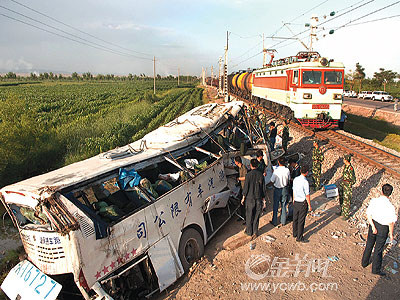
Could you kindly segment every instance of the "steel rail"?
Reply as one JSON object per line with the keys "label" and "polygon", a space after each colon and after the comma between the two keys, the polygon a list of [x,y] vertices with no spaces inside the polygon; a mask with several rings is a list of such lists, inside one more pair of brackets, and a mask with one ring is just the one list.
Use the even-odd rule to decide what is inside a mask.
{"label": "steel rail", "polygon": [[[332,130],[317,132],[306,128],[298,124],[291,122],[290,125],[310,136],[314,136],[321,140],[325,140],[336,147],[341,149],[376,167],[386,170],[393,175],[400,178],[400,157],[373,146],[369,144]],[[234,95],[238,99],[256,107],[258,110],[273,116],[282,120],[285,118],[275,113],[274,113],[263,107],[256,105],[248,100]]]}

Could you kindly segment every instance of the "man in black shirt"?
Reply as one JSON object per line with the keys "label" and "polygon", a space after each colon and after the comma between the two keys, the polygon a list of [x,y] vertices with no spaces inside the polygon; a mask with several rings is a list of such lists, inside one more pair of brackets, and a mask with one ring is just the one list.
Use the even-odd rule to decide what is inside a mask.
{"label": "man in black shirt", "polygon": [[257,150],[256,154],[256,158],[259,164],[257,168],[265,177],[266,174],[266,169],[265,171],[266,165],[263,157],[263,153],[262,150]]}
{"label": "man in black shirt", "polygon": [[245,201],[246,213],[246,228],[245,233],[253,238],[257,237],[258,233],[259,220],[263,206],[265,202],[265,188],[264,177],[262,173],[256,169],[259,164],[257,159],[252,159],[250,163],[251,171],[246,175],[243,192],[242,205]]}
{"label": "man in black shirt", "polygon": [[275,149],[275,144],[277,133],[277,129],[274,122],[271,122],[270,125],[269,139],[271,147],[271,151],[274,151]]}
{"label": "man in black shirt", "polygon": [[293,219],[293,201],[289,201],[294,199],[292,199],[293,193],[293,179],[301,175],[300,168],[300,167],[296,160],[292,158],[292,159],[289,160],[290,179],[289,182],[289,198],[291,199],[288,199],[288,217],[287,217],[289,221]]}

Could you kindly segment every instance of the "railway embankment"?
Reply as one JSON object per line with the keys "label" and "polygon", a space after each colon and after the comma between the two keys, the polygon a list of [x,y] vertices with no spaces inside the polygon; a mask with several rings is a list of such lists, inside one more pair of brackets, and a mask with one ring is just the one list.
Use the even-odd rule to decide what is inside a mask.
{"label": "railway embankment", "polygon": [[343,103],[342,108],[346,113],[362,116],[363,117],[380,119],[390,123],[397,126],[400,126],[400,106],[398,111],[397,112],[384,110],[378,108],[374,108],[357,105],[351,104]]}

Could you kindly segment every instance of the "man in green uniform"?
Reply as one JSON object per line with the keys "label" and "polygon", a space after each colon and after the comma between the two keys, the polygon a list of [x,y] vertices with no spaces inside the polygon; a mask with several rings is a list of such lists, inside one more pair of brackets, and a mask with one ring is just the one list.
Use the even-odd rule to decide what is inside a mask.
{"label": "man in green uniform", "polygon": [[313,148],[312,159],[312,170],[313,178],[315,186],[315,190],[319,190],[320,188],[320,181],[321,173],[322,163],[324,159],[324,156],[322,151],[318,144],[318,140],[314,140],[313,142],[314,150]]}
{"label": "man in green uniform", "polygon": [[346,154],[343,161],[345,165],[343,171],[342,180],[339,189],[339,200],[341,207],[341,214],[343,218],[347,220],[349,218],[350,206],[352,195],[352,186],[356,183],[356,178],[354,170],[350,162],[351,160],[351,154]]}
{"label": "man in green uniform", "polygon": [[291,120],[286,119],[285,122],[285,124],[282,131],[282,147],[285,152],[286,154],[287,152],[287,148],[289,140],[289,129],[288,125],[290,121]]}

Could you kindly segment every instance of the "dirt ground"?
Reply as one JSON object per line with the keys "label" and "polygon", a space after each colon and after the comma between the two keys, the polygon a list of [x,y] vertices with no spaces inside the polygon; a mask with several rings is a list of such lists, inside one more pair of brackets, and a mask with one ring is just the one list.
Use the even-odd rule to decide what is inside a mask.
{"label": "dirt ground", "polygon": [[[258,299],[267,297],[273,299],[400,299],[400,273],[393,274],[386,270],[387,276],[383,278],[371,273],[371,265],[364,269],[360,263],[366,237],[358,235],[358,230],[335,214],[339,210],[338,199],[326,199],[322,191],[312,193],[312,206],[315,214],[306,216],[305,237],[309,239],[309,243],[298,243],[292,236],[292,222],[284,226],[273,227],[269,222],[272,218],[272,205],[270,200],[266,212],[260,220],[260,234],[255,241],[255,250],[250,249],[251,241],[244,235],[242,222],[233,217],[206,247],[204,257],[192,267],[191,271],[156,298],[161,299]],[[393,267],[394,259],[384,256],[383,267]],[[397,257],[397,264],[400,265],[400,257]]]}

